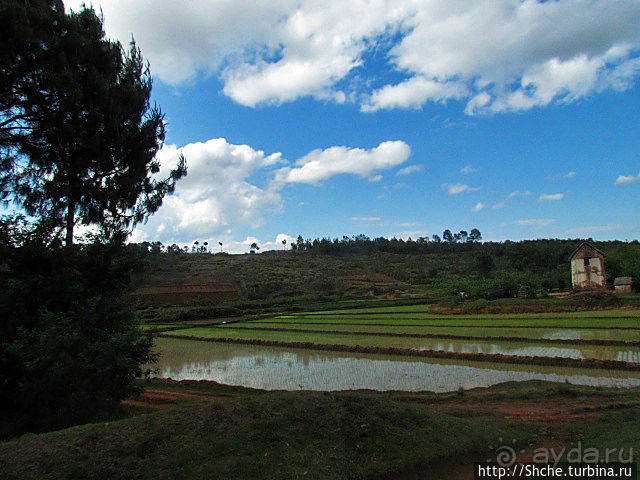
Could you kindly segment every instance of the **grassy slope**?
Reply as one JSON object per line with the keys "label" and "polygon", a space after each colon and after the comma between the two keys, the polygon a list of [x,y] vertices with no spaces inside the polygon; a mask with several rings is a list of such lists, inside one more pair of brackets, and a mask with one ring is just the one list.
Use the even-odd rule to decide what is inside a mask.
{"label": "grassy slope", "polygon": [[147,267],[142,277],[137,279],[139,284],[162,285],[171,285],[192,283],[231,282],[237,285],[250,299],[254,293],[257,298],[265,298],[266,293],[276,296],[287,296],[314,293],[325,294],[348,288],[353,280],[369,285],[377,284],[382,280],[391,282],[390,289],[401,285],[390,278],[385,279],[373,269],[368,256],[339,257],[296,254],[292,252],[267,252],[259,255],[227,255],[193,254],[174,255],[168,254],[152,255],[148,258]]}
{"label": "grassy slope", "polygon": [[[596,448],[604,461],[608,449],[611,454],[608,461],[615,462],[622,460],[626,461],[632,457],[640,467],[640,455],[639,438],[640,426],[639,413],[640,407],[634,410],[624,408],[619,411],[606,412],[601,421],[596,423],[585,421],[578,422],[571,424],[565,437],[570,445],[567,450],[582,448],[583,453],[587,448]],[[629,454],[631,448],[633,453]]]}
{"label": "grassy slope", "polygon": [[[599,299],[540,298],[536,299],[508,298],[491,301],[482,300],[463,302],[453,295],[450,282],[464,278],[470,281],[478,277],[473,249],[462,248],[455,253],[443,251],[437,254],[351,254],[343,256],[322,255],[300,252],[266,252],[258,255],[166,254],[150,254],[146,259],[146,268],[136,275],[135,285],[173,285],[216,282],[231,282],[239,288],[243,299],[218,304],[212,299],[192,299],[178,308],[179,300],[171,300],[175,305],[164,304],[170,300],[149,298],[137,300],[141,318],[151,322],[166,322],[235,316],[251,313],[269,313],[344,308],[365,307],[371,311],[387,311],[393,305],[409,305],[393,311],[414,311],[418,309],[439,309],[442,313],[479,312],[565,311],[590,307],[619,308],[625,305],[640,308],[640,296],[636,294],[612,296]],[[496,274],[509,265],[496,266]]]}
{"label": "grassy slope", "polygon": [[499,423],[487,424],[440,414],[425,406],[396,402],[383,397],[352,393],[298,393],[278,392],[259,396],[243,395],[222,401],[217,400],[182,405],[169,410],[107,424],[94,424],[36,436],[26,436],[16,441],[0,444],[0,468],[6,480],[53,479],[217,479],[281,479],[298,478],[331,479],[364,478],[403,470],[448,458],[468,458],[485,452],[488,445],[500,437],[522,439],[527,435]]}
{"label": "grassy slope", "polygon": [[596,388],[536,381],[506,383],[457,393],[403,392],[288,393],[246,389],[207,382],[178,382],[153,380],[148,383],[149,388],[185,395],[189,393],[224,396],[226,400],[196,401],[177,396],[178,406],[169,410],[106,424],[88,425],[37,436],[29,435],[12,442],[0,443],[0,471],[5,479],[180,479],[285,479],[304,478],[327,479],[370,478],[408,479],[432,478],[433,463],[445,468],[443,478],[458,478],[446,473],[463,462],[492,457],[501,440],[512,446],[512,438],[530,450],[545,446],[570,449],[581,443],[582,448],[635,448],[634,458],[639,459],[640,404],[637,389]]}

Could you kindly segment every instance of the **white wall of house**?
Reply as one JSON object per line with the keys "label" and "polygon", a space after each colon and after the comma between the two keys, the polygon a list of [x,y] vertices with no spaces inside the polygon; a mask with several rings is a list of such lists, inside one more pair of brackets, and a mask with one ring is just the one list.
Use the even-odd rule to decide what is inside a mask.
{"label": "white wall of house", "polygon": [[577,254],[571,261],[572,275],[572,281],[574,289],[579,289],[602,288],[606,286],[606,279],[603,259],[599,257],[592,257],[590,258],[586,255]]}

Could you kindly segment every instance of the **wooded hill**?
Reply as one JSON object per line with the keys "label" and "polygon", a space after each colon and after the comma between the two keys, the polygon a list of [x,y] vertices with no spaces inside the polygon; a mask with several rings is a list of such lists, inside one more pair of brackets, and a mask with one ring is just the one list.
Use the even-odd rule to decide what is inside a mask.
{"label": "wooded hill", "polygon": [[[130,249],[145,257],[145,270],[137,275],[136,285],[174,285],[216,282],[230,282],[236,285],[246,300],[261,301],[306,296],[332,296],[337,298],[386,296],[409,296],[435,294],[440,297],[463,291],[471,298],[531,297],[571,289],[569,255],[584,239],[566,240],[554,239],[495,242],[441,242],[377,238],[373,239],[360,235],[339,240],[319,239],[297,242],[293,250],[264,252],[259,254],[231,255],[220,253],[186,253],[174,250],[169,254],[160,243],[130,245]],[[609,241],[592,243],[606,254],[606,268],[610,283],[618,276],[631,276],[637,279],[640,272],[640,244],[636,242]]]}

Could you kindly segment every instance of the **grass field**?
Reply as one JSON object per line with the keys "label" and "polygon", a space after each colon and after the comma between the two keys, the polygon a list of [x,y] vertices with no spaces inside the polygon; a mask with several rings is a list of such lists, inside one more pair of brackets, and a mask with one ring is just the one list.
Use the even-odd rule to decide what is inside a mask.
{"label": "grass field", "polygon": [[487,452],[487,446],[502,438],[517,439],[522,445],[528,434],[497,421],[490,425],[470,419],[458,418],[412,402],[399,402],[385,397],[348,393],[300,393],[279,392],[261,395],[247,395],[182,405],[172,409],[107,424],[88,425],[0,444],[0,469],[5,480],[92,478],[127,479],[153,479],[162,478],[200,480],[217,478],[230,480],[307,478],[344,480],[392,474],[445,460],[472,458]]}
{"label": "grass field", "polygon": [[640,429],[640,390],[599,388],[541,382],[513,382],[456,393],[402,392],[354,392],[332,393],[300,392],[266,392],[203,382],[169,382],[156,380],[148,383],[145,394],[132,400],[154,412],[123,420],[86,425],[40,435],[27,435],[15,441],[0,443],[0,468],[3,480],[127,479],[209,480],[213,478],[271,480],[303,479],[332,480],[368,479],[409,480],[424,478],[435,480],[473,478],[473,462],[494,458],[503,444],[515,449],[518,461],[530,461],[533,455],[551,448],[564,459],[570,450],[594,448],[603,453],[614,450],[638,462],[637,440]]}

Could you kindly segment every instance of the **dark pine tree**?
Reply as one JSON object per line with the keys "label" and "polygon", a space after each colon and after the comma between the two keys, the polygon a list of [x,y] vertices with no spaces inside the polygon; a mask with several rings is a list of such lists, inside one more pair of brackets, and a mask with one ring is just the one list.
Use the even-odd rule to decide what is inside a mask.
{"label": "dark pine tree", "polygon": [[118,42],[106,40],[102,26],[103,20],[90,8],[59,17],[55,34],[49,41],[48,63],[42,70],[36,69],[33,80],[37,88],[27,90],[21,99],[19,109],[23,113],[26,128],[19,140],[19,149],[11,176],[14,198],[27,212],[64,231],[66,245],[72,245],[75,223],[87,225],[98,224],[108,237],[140,222],[159,208],[165,195],[173,191],[175,181],[187,173],[184,158],[180,157],[175,168],[163,179],[158,177],[160,166],[156,156],[165,136],[164,117],[159,109],[150,105],[151,74],[134,42],[126,52]]}

